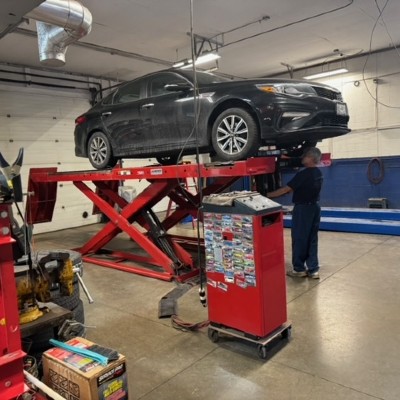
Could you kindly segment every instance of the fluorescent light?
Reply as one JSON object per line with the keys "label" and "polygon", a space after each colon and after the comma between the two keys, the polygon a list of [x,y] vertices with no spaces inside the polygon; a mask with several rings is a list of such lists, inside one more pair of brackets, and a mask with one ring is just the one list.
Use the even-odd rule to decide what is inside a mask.
{"label": "fluorescent light", "polygon": [[339,74],[346,73],[349,71],[345,68],[338,68],[340,69],[336,69],[319,73],[316,74],[303,77],[305,79],[309,79],[307,80],[322,78]]}
{"label": "fluorescent light", "polygon": [[172,67],[175,68],[179,68],[185,65],[185,62],[183,61],[178,61],[180,62],[176,62],[175,65],[174,63]]}
{"label": "fluorescent light", "polygon": [[[208,53],[204,53],[198,57],[195,61],[195,66],[207,63],[218,59],[222,57],[218,54],[213,52],[206,52]],[[187,69],[193,66],[193,60],[189,60],[186,62],[182,62],[184,63],[179,66],[176,68]]]}
{"label": "fluorescent light", "polygon": [[219,54],[211,52],[212,53],[209,53],[203,54],[196,59],[195,64],[196,65],[198,65],[213,61],[218,59],[222,57]]}
{"label": "fluorescent light", "polygon": [[179,68],[182,69],[188,69],[193,67],[193,64],[191,60],[190,62],[186,63],[181,67]]}

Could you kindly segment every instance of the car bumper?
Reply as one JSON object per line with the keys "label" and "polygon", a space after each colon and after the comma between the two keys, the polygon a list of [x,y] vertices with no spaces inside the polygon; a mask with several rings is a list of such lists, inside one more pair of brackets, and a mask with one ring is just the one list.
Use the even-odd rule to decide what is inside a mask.
{"label": "car bumper", "polygon": [[86,138],[85,130],[83,129],[79,126],[78,126],[76,127],[75,128],[74,134],[75,150],[75,155],[78,157],[87,157]]}
{"label": "car bumper", "polygon": [[308,101],[301,101],[293,100],[291,103],[287,98],[283,101],[275,103],[273,107],[259,107],[259,113],[261,132],[261,137],[264,143],[268,144],[277,145],[295,144],[305,141],[318,141],[327,138],[343,135],[349,132],[348,124],[349,118],[346,104],[344,103],[316,97],[314,97]]}

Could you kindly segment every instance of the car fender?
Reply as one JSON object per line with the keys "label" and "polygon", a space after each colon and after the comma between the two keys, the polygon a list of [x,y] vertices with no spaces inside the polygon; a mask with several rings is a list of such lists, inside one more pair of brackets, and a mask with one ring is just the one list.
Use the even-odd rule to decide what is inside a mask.
{"label": "car fender", "polygon": [[214,106],[210,111],[207,117],[208,125],[208,132],[210,136],[211,134],[212,127],[216,119],[220,113],[229,108],[243,108],[250,112],[255,118],[259,129],[261,125],[261,116],[259,111],[255,104],[249,99],[245,99],[232,95],[227,95],[222,97],[216,102]]}

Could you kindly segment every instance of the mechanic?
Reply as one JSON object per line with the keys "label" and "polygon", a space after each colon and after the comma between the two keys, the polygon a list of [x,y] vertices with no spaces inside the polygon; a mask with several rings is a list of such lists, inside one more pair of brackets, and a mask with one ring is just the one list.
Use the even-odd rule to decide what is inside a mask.
{"label": "mechanic", "polygon": [[302,156],[302,164],[305,168],[298,172],[287,184],[287,186],[280,188],[267,194],[268,198],[275,198],[293,192],[293,196],[292,200],[294,204],[292,215],[292,226],[291,230],[292,242],[292,263],[293,269],[287,272],[287,275],[293,277],[308,277],[319,280],[318,244],[318,234],[320,219],[320,209],[319,200],[323,179],[322,173],[317,166],[321,159],[321,151],[315,147],[311,147],[306,149]]}

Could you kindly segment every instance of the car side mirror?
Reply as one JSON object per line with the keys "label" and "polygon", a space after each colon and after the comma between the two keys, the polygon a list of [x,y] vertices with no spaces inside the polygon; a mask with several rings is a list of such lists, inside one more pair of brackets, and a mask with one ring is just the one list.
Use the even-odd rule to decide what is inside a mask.
{"label": "car side mirror", "polygon": [[167,91],[174,92],[189,91],[192,89],[192,85],[191,85],[188,83],[177,83],[173,84],[166,84],[163,88]]}

